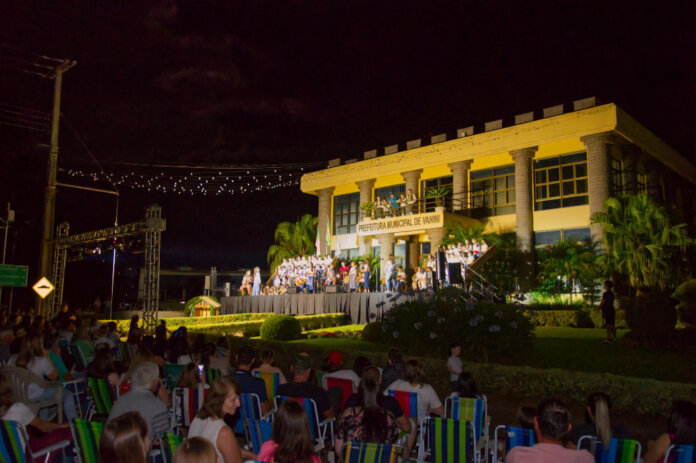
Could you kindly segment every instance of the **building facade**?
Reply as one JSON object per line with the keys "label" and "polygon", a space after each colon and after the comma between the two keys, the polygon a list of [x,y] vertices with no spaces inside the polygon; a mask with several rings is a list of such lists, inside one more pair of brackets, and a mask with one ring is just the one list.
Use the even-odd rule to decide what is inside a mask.
{"label": "building facade", "polygon": [[[573,111],[565,112],[563,105],[543,109],[543,118],[535,120],[533,112],[515,116],[513,125],[504,128],[501,120],[486,123],[484,132],[475,134],[472,126],[461,130],[450,141],[445,134],[433,136],[425,147],[420,139],[409,141],[401,152],[397,145],[387,146],[379,157],[376,150],[365,152],[363,160],[330,161],[329,168],[304,175],[301,180],[301,191],[318,196],[318,226],[321,252],[338,250],[344,258],[377,252],[382,262],[392,254],[404,265],[414,267],[420,254],[433,251],[441,243],[447,226],[453,223],[484,224],[487,232],[516,233],[518,249],[526,251],[567,238],[590,239],[602,244],[601,226],[591,223],[591,216],[601,210],[606,199],[621,192],[644,193],[673,204],[684,221],[693,222],[696,166],[667,145],[615,104],[597,105],[594,97],[573,102]],[[367,217],[360,209],[361,205],[393,194],[397,196],[411,189],[420,200],[410,214],[379,218]],[[426,196],[429,189],[445,187],[444,210]]]}

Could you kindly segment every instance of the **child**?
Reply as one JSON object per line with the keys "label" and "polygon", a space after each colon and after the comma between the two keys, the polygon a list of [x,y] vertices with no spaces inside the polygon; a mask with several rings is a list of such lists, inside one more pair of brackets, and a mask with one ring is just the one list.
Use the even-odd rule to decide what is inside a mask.
{"label": "child", "polygon": [[460,357],[461,353],[461,345],[458,343],[452,343],[450,346],[450,355],[447,361],[447,368],[450,374],[450,379],[452,391],[454,392],[457,390],[457,386],[459,375],[462,371],[462,362]]}
{"label": "child", "polygon": [[261,353],[261,358],[262,364],[258,367],[252,370],[252,374],[256,371],[268,372],[275,373],[279,373],[279,384],[283,384],[288,383],[281,369],[278,368],[272,365],[274,360],[274,355],[273,351],[267,350]]}

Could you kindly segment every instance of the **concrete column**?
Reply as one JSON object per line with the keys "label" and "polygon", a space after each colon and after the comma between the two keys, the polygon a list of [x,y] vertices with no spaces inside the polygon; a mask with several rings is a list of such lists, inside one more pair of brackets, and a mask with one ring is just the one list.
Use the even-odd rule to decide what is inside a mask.
{"label": "concrete column", "polygon": [[531,252],[534,248],[533,223],[532,171],[532,160],[538,148],[537,146],[516,150],[510,152],[515,164],[516,209],[516,226],[517,248],[523,252]]}
{"label": "concrete column", "polygon": [[[420,255],[420,244],[418,235],[412,235],[407,243],[407,265],[411,270],[415,269],[418,265],[418,259]],[[405,271],[408,269],[404,269]]]}
{"label": "concrete column", "polygon": [[372,255],[372,244],[373,236],[359,236],[359,255],[361,256],[368,255]]}
{"label": "concrete column", "polygon": [[[331,202],[334,189],[335,188],[331,187],[318,190],[317,192],[318,198],[318,231],[321,255],[327,255],[329,250],[330,242],[326,240],[327,228],[327,224],[331,225]],[[332,234],[335,233],[332,229]]]}
{"label": "concrete column", "polygon": [[469,209],[469,200],[468,196],[469,188],[469,171],[473,161],[471,160],[466,160],[448,164],[453,176],[453,185],[452,189],[453,199],[453,210]]}
{"label": "concrete column", "polygon": [[[394,255],[394,250],[395,238],[393,233],[387,233],[383,234],[377,235],[377,238],[380,244],[380,276],[379,280],[385,277],[384,269],[387,261],[389,257]],[[379,282],[378,287],[374,289],[379,291]]]}
{"label": "concrete column", "polygon": [[430,253],[434,255],[437,251],[438,246],[442,243],[442,240],[444,236],[445,231],[444,227],[436,228],[425,230],[430,240],[431,245],[431,249]]}
{"label": "concrete column", "polygon": [[[357,182],[356,183],[360,191],[359,196],[360,196],[359,203],[360,207],[364,203],[373,201],[373,190],[376,179],[367,179]],[[363,213],[361,212],[361,218]]]}
{"label": "concrete column", "polygon": [[[402,172],[401,175],[404,180],[406,184],[406,189],[405,193],[407,193],[410,188],[419,200],[423,197],[421,196],[419,185],[420,187],[420,178],[423,171],[422,169],[412,170],[413,171]],[[418,213],[418,210],[414,210],[414,213]]]}
{"label": "concrete column", "polygon": [[638,147],[632,144],[629,144],[622,146],[623,162],[623,172],[624,194],[636,194],[638,189],[637,175],[638,173],[638,162],[640,150]]}
{"label": "concrete column", "polygon": [[[610,172],[609,159],[611,146],[614,142],[614,136],[609,132],[602,133],[581,137],[581,141],[585,144],[587,152],[589,198],[590,217],[599,212],[604,211],[604,204],[610,195]],[[597,223],[591,223],[591,234],[593,242],[596,242],[601,253],[604,248],[604,243],[602,229],[601,225]]]}

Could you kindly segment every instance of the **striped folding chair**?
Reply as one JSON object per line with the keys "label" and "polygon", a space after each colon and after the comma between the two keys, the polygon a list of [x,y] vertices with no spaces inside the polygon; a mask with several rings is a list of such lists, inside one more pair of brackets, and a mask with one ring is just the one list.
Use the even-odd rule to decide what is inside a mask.
{"label": "striped folding chair", "polygon": [[95,414],[106,417],[110,414],[115,397],[115,392],[105,379],[100,378],[88,377],[87,380],[87,385],[88,399],[90,406],[87,415],[87,419],[91,420]]}
{"label": "striped folding chair", "polygon": [[328,391],[331,387],[337,387],[341,389],[342,393],[342,399],[340,407],[341,411],[345,408],[345,404],[348,399],[352,394],[357,392],[357,388],[354,382],[350,379],[333,377],[329,375],[325,375],[322,380],[323,384],[323,388]]}
{"label": "striped folding chair", "polygon": [[132,357],[127,343],[123,341],[119,341],[117,346],[120,354],[119,355],[121,361],[125,363],[129,363],[131,361]]}
{"label": "striped folding chair", "polygon": [[207,368],[205,371],[205,379],[206,383],[210,385],[211,384],[213,383],[215,379],[219,378],[221,375],[221,371],[220,369],[212,368]]}
{"label": "striped folding chair", "polygon": [[[447,397],[445,401],[445,417],[454,419],[470,421],[473,423],[476,434],[477,443],[479,447],[485,446],[485,455],[488,455],[489,439],[489,420],[487,414],[487,400],[485,397],[481,399],[456,397]],[[482,450],[480,447],[476,450]]]}
{"label": "striped folding chair", "polygon": [[36,463],[40,461],[43,456],[43,462],[48,462],[52,452],[63,449],[69,445],[69,441],[61,441],[46,447],[34,453],[28,445],[28,437],[24,428],[20,423],[13,421],[0,420],[0,460],[4,463],[27,463],[32,462]]}
{"label": "striped folding chair", "polygon": [[419,451],[419,461],[423,461],[429,453],[431,463],[481,463],[481,454],[476,449],[476,433],[472,422],[464,420],[436,417],[438,418],[426,418],[427,435],[424,439],[424,450],[422,455]]}
{"label": "striped folding chair", "polygon": [[333,440],[333,426],[334,418],[329,418],[320,421],[316,404],[313,399],[282,396],[277,396],[273,399],[276,412],[284,400],[293,400],[297,401],[303,405],[307,413],[313,440],[315,441],[315,451],[319,451],[324,447],[327,436],[327,430],[331,432],[329,436],[332,442]]}
{"label": "striped folding chair", "polygon": [[77,346],[70,344],[65,347],[66,351],[70,354],[74,361],[75,365],[75,369],[79,371],[86,371],[88,362],[81,350]]}
{"label": "striped folding chair", "polygon": [[413,423],[418,426],[419,430],[417,445],[419,458],[422,457],[424,450],[424,446],[423,439],[425,435],[425,431],[424,427],[425,421],[425,417],[418,417],[418,394],[414,392],[387,389],[387,394],[395,398],[400,405],[405,415],[411,419]]}
{"label": "striped folding chair", "polygon": [[98,463],[99,445],[100,438],[103,430],[103,423],[95,421],[89,421],[79,418],[75,418],[70,424],[77,454],[80,459],[81,463]]}
{"label": "striped folding chair", "polygon": [[166,386],[170,391],[173,390],[181,374],[185,367],[185,365],[173,364],[168,363],[164,365],[165,377]]}
{"label": "striped folding chair", "polygon": [[500,425],[495,428],[494,432],[493,459],[494,463],[498,463],[498,431],[502,429],[505,433],[505,454],[511,449],[518,446],[532,447],[536,442],[534,429],[511,426]]}
{"label": "striped folding chair", "polygon": [[251,419],[246,422],[246,432],[248,434],[253,451],[258,454],[263,443],[271,439],[273,434],[272,425],[269,421]]}
{"label": "striped folding chair", "polygon": [[202,406],[208,390],[202,387],[196,388],[175,388],[173,394],[172,400],[174,420],[173,428],[189,427],[196,414]]}
{"label": "striped folding chair", "polygon": [[350,442],[344,444],[340,452],[340,458],[336,461],[339,463],[394,463],[397,456],[403,454],[403,448],[395,444],[380,444],[376,443]]}
{"label": "striped folding chair", "polygon": [[586,435],[578,438],[577,450],[585,449],[592,453],[597,463],[631,463],[632,461],[639,462],[641,455],[641,444],[635,440],[629,439],[620,439],[612,438],[609,447],[606,449],[602,442],[597,436]]}
{"label": "striped folding chair", "polygon": [[664,462],[667,463],[696,463],[696,453],[695,446],[691,445],[671,445],[668,449],[665,455]]}
{"label": "striped folding chair", "polygon": [[171,433],[164,433],[161,437],[160,441],[163,459],[165,463],[173,463],[173,455],[177,448],[179,444],[183,441],[184,437]]}
{"label": "striped folding chair", "polygon": [[280,378],[280,374],[276,372],[272,372],[254,371],[254,376],[261,378],[264,382],[266,387],[267,397],[271,400],[275,397],[277,393],[277,389],[279,385]]}
{"label": "striped folding chair", "polygon": [[234,429],[235,433],[245,434],[248,443],[250,440],[250,436],[246,433],[246,429],[245,425],[248,420],[261,420],[267,418],[262,415],[261,404],[259,396],[253,393],[241,393],[239,396],[240,402],[240,406],[238,409],[239,419],[236,421]]}

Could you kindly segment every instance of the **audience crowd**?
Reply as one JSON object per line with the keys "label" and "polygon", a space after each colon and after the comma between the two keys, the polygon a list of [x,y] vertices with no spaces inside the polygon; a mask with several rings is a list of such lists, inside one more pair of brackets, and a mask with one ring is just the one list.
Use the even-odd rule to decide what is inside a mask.
{"label": "audience crowd", "polygon": [[[334,350],[323,360],[304,352],[293,356],[287,378],[275,364],[272,350],[258,353],[247,344],[231,352],[224,337],[214,344],[199,335],[190,339],[184,326],[169,334],[163,320],[153,336],[144,336],[136,315],[126,336],[121,340],[114,323],[100,324],[95,320],[85,321],[65,310],[48,324],[39,316],[0,320],[0,368],[0,419],[19,423],[29,431],[29,447],[35,451],[62,441],[74,441],[68,424],[80,417],[104,421],[99,453],[102,463],[141,462],[161,454],[165,433],[175,431],[185,438],[173,454],[173,463],[239,463],[246,460],[320,463],[332,451],[338,454],[347,442],[372,442],[402,445],[406,455],[423,455],[425,420],[431,417],[451,417],[452,409],[446,405],[459,398],[487,401],[472,375],[462,369],[460,344],[451,344],[445,375],[451,383],[451,395],[445,399],[430,383],[435,379],[427,376],[422,364],[416,359],[404,359],[399,349],[389,349],[387,365],[374,365],[366,356],[358,356],[351,367],[345,365],[342,353]],[[589,396],[584,424],[573,426],[570,411],[560,399],[546,398],[537,407],[521,406],[514,425],[534,432],[535,445],[515,446],[505,454],[504,447],[493,449],[492,440],[481,434],[477,451],[495,453],[509,463],[557,461],[587,463],[594,461],[593,454],[577,447],[581,435],[596,436],[596,441],[608,446],[612,438],[631,438],[631,430],[611,421],[611,397],[600,391]],[[646,446],[645,463],[662,462],[670,444],[696,445],[696,404],[676,401],[666,431]],[[261,416],[272,416],[271,432],[261,447],[254,449],[247,440],[240,408],[247,393],[258,395]],[[314,402],[319,420],[332,420],[334,431],[318,438],[310,426],[317,421],[300,402],[288,399],[276,404],[264,376],[277,374],[275,397],[309,398]],[[172,417],[180,392],[180,387],[205,391],[187,427]],[[114,401],[108,414],[100,417],[84,378],[100,378]],[[39,378],[27,390],[27,403],[18,400],[12,386],[13,367],[28,370]],[[52,399],[61,394],[66,421],[57,419],[54,408],[35,408],[37,402]],[[402,391],[418,397],[415,406],[406,408],[400,397],[390,391]],[[178,366],[177,378],[168,377],[173,367]],[[51,461],[59,461],[64,455],[56,451]],[[58,381],[43,386],[41,380]],[[68,459],[75,449],[67,448]]]}

